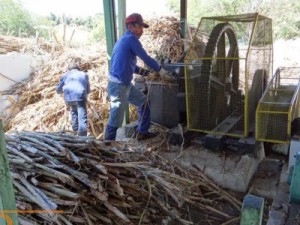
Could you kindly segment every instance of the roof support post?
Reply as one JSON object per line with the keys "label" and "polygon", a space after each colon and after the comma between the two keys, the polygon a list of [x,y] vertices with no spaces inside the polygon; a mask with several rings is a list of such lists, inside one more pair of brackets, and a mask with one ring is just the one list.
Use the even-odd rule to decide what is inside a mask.
{"label": "roof support post", "polygon": [[180,0],[180,34],[181,38],[185,38],[186,25],[187,17],[187,0]]}
{"label": "roof support post", "polygon": [[[118,26],[117,25],[116,16],[115,4],[115,0],[103,0],[104,7],[104,11],[105,29],[106,39],[108,63],[108,70],[110,67],[110,62],[112,54],[113,47],[118,38],[118,34],[119,37],[123,34],[125,30],[125,26],[124,22],[126,11],[126,0],[118,0]],[[125,111],[123,125],[129,123],[129,108],[127,107]],[[118,27],[118,33],[117,32],[117,27]]]}
{"label": "roof support post", "polygon": [[[121,37],[125,31],[126,29],[125,23],[126,11],[126,0],[118,0],[118,37]],[[129,107],[127,106],[125,110],[124,118],[123,122],[123,126],[124,126],[130,122],[129,119]]]}
{"label": "roof support post", "polygon": [[126,29],[125,24],[124,20],[125,22],[126,12],[126,0],[118,0],[118,37],[121,37],[125,31]]}
{"label": "roof support post", "polygon": [[116,25],[115,6],[115,1],[113,0],[103,0],[104,10],[105,29],[106,39],[107,50],[108,58],[108,67],[110,67],[110,61],[113,47],[117,39]]}

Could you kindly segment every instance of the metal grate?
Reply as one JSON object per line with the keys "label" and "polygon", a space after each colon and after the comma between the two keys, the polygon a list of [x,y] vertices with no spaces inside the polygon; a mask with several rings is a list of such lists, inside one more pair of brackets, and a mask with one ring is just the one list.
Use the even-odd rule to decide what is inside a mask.
{"label": "metal grate", "polygon": [[255,110],[269,76],[272,72],[272,20],[256,13],[232,16],[214,17],[203,17],[200,22],[192,43],[185,57],[185,67],[187,114],[188,128],[192,130],[215,134],[225,134],[230,136],[247,137],[250,131],[254,131],[255,127]]}
{"label": "metal grate", "polygon": [[257,108],[256,115],[256,139],[260,141],[264,141],[278,143],[287,143],[290,141],[291,131],[291,123],[295,118],[299,116],[299,106],[300,97],[299,99],[300,91],[299,93],[300,83],[300,67],[282,67],[278,68],[276,72],[272,78],[264,95],[260,101]]}

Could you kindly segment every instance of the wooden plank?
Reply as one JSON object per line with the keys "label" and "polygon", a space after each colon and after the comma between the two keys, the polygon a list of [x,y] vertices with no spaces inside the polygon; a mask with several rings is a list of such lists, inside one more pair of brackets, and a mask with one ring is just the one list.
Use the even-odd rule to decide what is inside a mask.
{"label": "wooden plank", "polygon": [[0,120],[0,225],[4,223],[1,223],[3,220],[5,225],[18,225],[18,217],[16,212],[7,214],[6,215],[5,210],[16,210],[16,208],[14,190],[11,177],[8,163],[6,147],[4,139],[4,134],[2,120]]}

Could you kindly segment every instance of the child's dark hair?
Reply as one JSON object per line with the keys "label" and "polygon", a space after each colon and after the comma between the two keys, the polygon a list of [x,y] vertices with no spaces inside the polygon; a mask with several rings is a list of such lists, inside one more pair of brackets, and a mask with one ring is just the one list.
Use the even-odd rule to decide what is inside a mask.
{"label": "child's dark hair", "polygon": [[77,63],[73,62],[69,64],[68,69],[69,70],[75,69],[80,70],[80,68]]}

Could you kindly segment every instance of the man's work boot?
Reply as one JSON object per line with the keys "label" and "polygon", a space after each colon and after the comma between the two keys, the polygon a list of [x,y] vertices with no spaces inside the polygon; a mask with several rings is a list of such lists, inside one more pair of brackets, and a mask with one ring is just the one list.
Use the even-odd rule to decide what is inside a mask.
{"label": "man's work boot", "polygon": [[104,140],[114,140],[116,139],[116,135],[118,127],[114,127],[107,124],[104,135]]}
{"label": "man's work boot", "polygon": [[135,135],[135,137],[138,141],[145,140],[151,138],[153,138],[157,136],[157,133],[149,132],[148,132],[144,134],[143,134],[139,132],[138,131]]}

